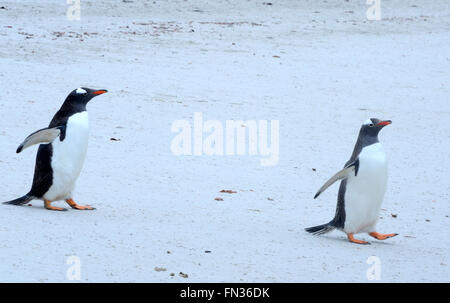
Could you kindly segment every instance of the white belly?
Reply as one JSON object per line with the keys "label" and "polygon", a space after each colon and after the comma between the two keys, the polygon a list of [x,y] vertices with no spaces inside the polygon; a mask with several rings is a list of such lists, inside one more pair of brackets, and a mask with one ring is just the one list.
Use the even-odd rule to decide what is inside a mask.
{"label": "white belly", "polygon": [[375,226],[379,217],[379,213],[386,189],[388,168],[386,156],[383,147],[379,142],[366,147],[362,150],[359,156],[359,169],[356,178],[353,173],[347,180],[345,196],[345,211],[346,215],[344,229],[346,233],[370,232],[375,231]]}
{"label": "white belly", "polygon": [[89,129],[88,112],[84,112],[75,114],[68,119],[65,139],[62,141],[58,138],[54,140],[52,144],[53,150],[51,164],[53,171],[53,183],[43,198],[50,201],[61,200],[71,198],[72,193],[83,166],[88,145]]}

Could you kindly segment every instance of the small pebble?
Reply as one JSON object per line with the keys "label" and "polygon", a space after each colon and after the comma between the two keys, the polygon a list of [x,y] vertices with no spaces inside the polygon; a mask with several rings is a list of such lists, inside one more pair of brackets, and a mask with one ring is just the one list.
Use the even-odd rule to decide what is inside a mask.
{"label": "small pebble", "polygon": [[180,271],[179,276],[183,278],[188,278],[188,274],[186,274],[182,272],[181,273]]}

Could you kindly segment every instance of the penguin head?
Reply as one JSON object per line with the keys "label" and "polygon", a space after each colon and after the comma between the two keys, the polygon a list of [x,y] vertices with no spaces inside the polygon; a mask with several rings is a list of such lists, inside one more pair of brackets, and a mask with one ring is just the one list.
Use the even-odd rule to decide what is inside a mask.
{"label": "penguin head", "polygon": [[107,90],[103,89],[97,90],[83,87],[79,87],[71,92],[68,96],[65,102],[69,102],[75,105],[78,104],[82,105],[86,105],[91,99],[99,95],[103,94],[107,92]]}
{"label": "penguin head", "polygon": [[390,120],[382,120],[375,118],[371,118],[367,120],[366,120],[361,127],[361,131],[360,132],[365,135],[372,136],[377,136],[381,129],[388,125],[392,123],[392,121]]}

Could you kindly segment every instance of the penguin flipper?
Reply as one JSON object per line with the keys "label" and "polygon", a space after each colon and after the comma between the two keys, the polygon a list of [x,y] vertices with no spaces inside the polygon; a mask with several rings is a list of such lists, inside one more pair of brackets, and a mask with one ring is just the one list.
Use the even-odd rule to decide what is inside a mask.
{"label": "penguin flipper", "polygon": [[50,143],[61,134],[61,130],[58,126],[53,128],[45,128],[37,131],[27,137],[19,146],[16,151],[16,153],[19,153],[26,148],[33,145],[43,143]]}
{"label": "penguin flipper", "polygon": [[337,181],[343,179],[347,178],[352,172],[355,172],[355,176],[357,175],[359,166],[359,161],[357,158],[356,160],[346,165],[343,169],[338,172],[327,181],[317,192],[314,197],[315,200],[322,192],[323,192],[329,187]]}

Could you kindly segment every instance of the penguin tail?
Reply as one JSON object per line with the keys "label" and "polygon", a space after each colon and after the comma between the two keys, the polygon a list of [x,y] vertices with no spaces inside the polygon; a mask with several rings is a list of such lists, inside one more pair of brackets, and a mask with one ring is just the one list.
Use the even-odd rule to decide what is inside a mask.
{"label": "penguin tail", "polygon": [[319,235],[327,233],[335,229],[336,227],[332,224],[332,220],[331,222],[325,224],[307,228],[304,230],[315,235]]}
{"label": "penguin tail", "polygon": [[29,193],[21,197],[14,200],[9,201],[5,202],[1,203],[3,204],[10,205],[22,205],[27,203],[36,198]]}

